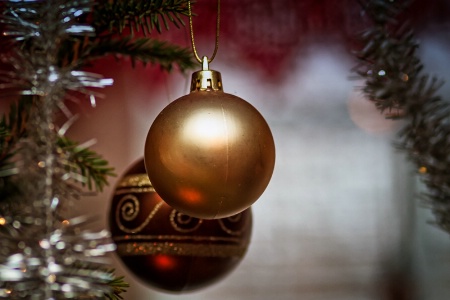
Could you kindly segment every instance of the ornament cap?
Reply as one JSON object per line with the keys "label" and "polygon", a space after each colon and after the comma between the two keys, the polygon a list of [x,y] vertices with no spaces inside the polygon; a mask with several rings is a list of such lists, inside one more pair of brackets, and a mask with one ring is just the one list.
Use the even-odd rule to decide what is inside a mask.
{"label": "ornament cap", "polygon": [[200,91],[223,91],[222,81],[220,72],[213,70],[209,70],[208,58],[205,55],[202,60],[202,70],[193,73],[191,83],[191,92]]}

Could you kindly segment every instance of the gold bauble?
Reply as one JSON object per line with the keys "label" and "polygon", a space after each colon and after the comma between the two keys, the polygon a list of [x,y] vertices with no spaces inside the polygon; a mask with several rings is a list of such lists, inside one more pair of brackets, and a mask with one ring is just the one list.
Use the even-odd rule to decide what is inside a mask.
{"label": "gold bauble", "polygon": [[203,219],[209,219],[229,217],[244,210],[253,204],[265,190],[273,172],[275,160],[275,145],[270,129],[263,117],[251,104],[236,96],[223,92],[220,73],[207,68],[204,61],[203,70],[193,73],[191,92],[169,104],[157,117],[149,130],[145,145],[145,162],[147,173],[157,193],[171,206],[184,214]]}

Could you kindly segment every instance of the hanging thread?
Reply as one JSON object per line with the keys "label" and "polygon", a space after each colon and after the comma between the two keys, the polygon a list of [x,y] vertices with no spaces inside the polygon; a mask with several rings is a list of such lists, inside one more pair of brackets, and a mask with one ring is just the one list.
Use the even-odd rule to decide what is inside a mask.
{"label": "hanging thread", "polygon": [[[211,57],[211,58],[208,59],[208,63],[211,63],[215,57],[218,50],[219,43],[220,21],[220,0],[217,0],[217,10],[216,29],[215,46],[214,51]],[[190,34],[192,47],[196,60],[200,63],[202,63],[202,59],[199,57],[195,44],[193,27],[192,16],[191,5],[191,1],[188,1],[189,22],[190,30]]]}

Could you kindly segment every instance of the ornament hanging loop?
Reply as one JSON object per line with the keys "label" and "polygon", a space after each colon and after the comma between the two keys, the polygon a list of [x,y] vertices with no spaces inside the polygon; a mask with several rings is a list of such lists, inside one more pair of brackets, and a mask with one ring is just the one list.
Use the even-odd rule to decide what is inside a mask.
{"label": "ornament hanging loop", "polygon": [[[202,59],[200,59],[199,55],[198,55],[195,43],[193,27],[192,15],[191,6],[191,1],[188,1],[189,24],[191,41],[193,52],[196,59],[196,60],[204,66],[204,63]],[[217,53],[219,44],[220,21],[220,0],[217,0],[217,11],[216,28],[215,47],[212,55],[210,59],[207,60],[208,63],[211,63],[214,59]]]}
{"label": "ornament hanging loop", "polygon": [[191,83],[191,92],[202,91],[223,91],[222,81],[220,72],[213,70],[209,70],[209,61],[207,57],[203,55],[202,62],[202,70],[193,73]]}
{"label": "ornament hanging loop", "polygon": [[205,56],[203,56],[202,59],[202,70],[205,71],[209,70],[209,62],[207,57]]}

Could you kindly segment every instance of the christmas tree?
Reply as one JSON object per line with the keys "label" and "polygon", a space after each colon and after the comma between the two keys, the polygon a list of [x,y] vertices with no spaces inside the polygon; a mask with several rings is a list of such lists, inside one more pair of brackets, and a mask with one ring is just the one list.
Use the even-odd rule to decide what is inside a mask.
{"label": "christmas tree", "polygon": [[110,269],[104,255],[115,249],[107,231],[92,232],[88,228],[89,218],[85,216],[68,217],[67,211],[72,202],[92,191],[102,191],[110,176],[114,176],[114,170],[101,155],[89,149],[89,143],[79,143],[68,138],[65,133],[76,118],[64,103],[70,98],[87,98],[94,106],[98,92],[94,90],[110,85],[113,81],[96,74],[86,72],[83,68],[99,58],[109,55],[129,57],[133,64],[138,61],[158,65],[167,72],[175,68],[183,71],[195,65],[188,49],[150,37],[150,33],[169,28],[169,24],[178,27],[184,26],[183,17],[188,15],[187,0],[123,1],[53,0],[48,1],[3,1],[0,23],[3,27],[2,45],[6,45],[1,54],[0,88],[4,97],[12,99],[9,111],[0,120],[0,230],[2,245],[0,252],[0,297],[36,299],[121,299],[127,284]]}

